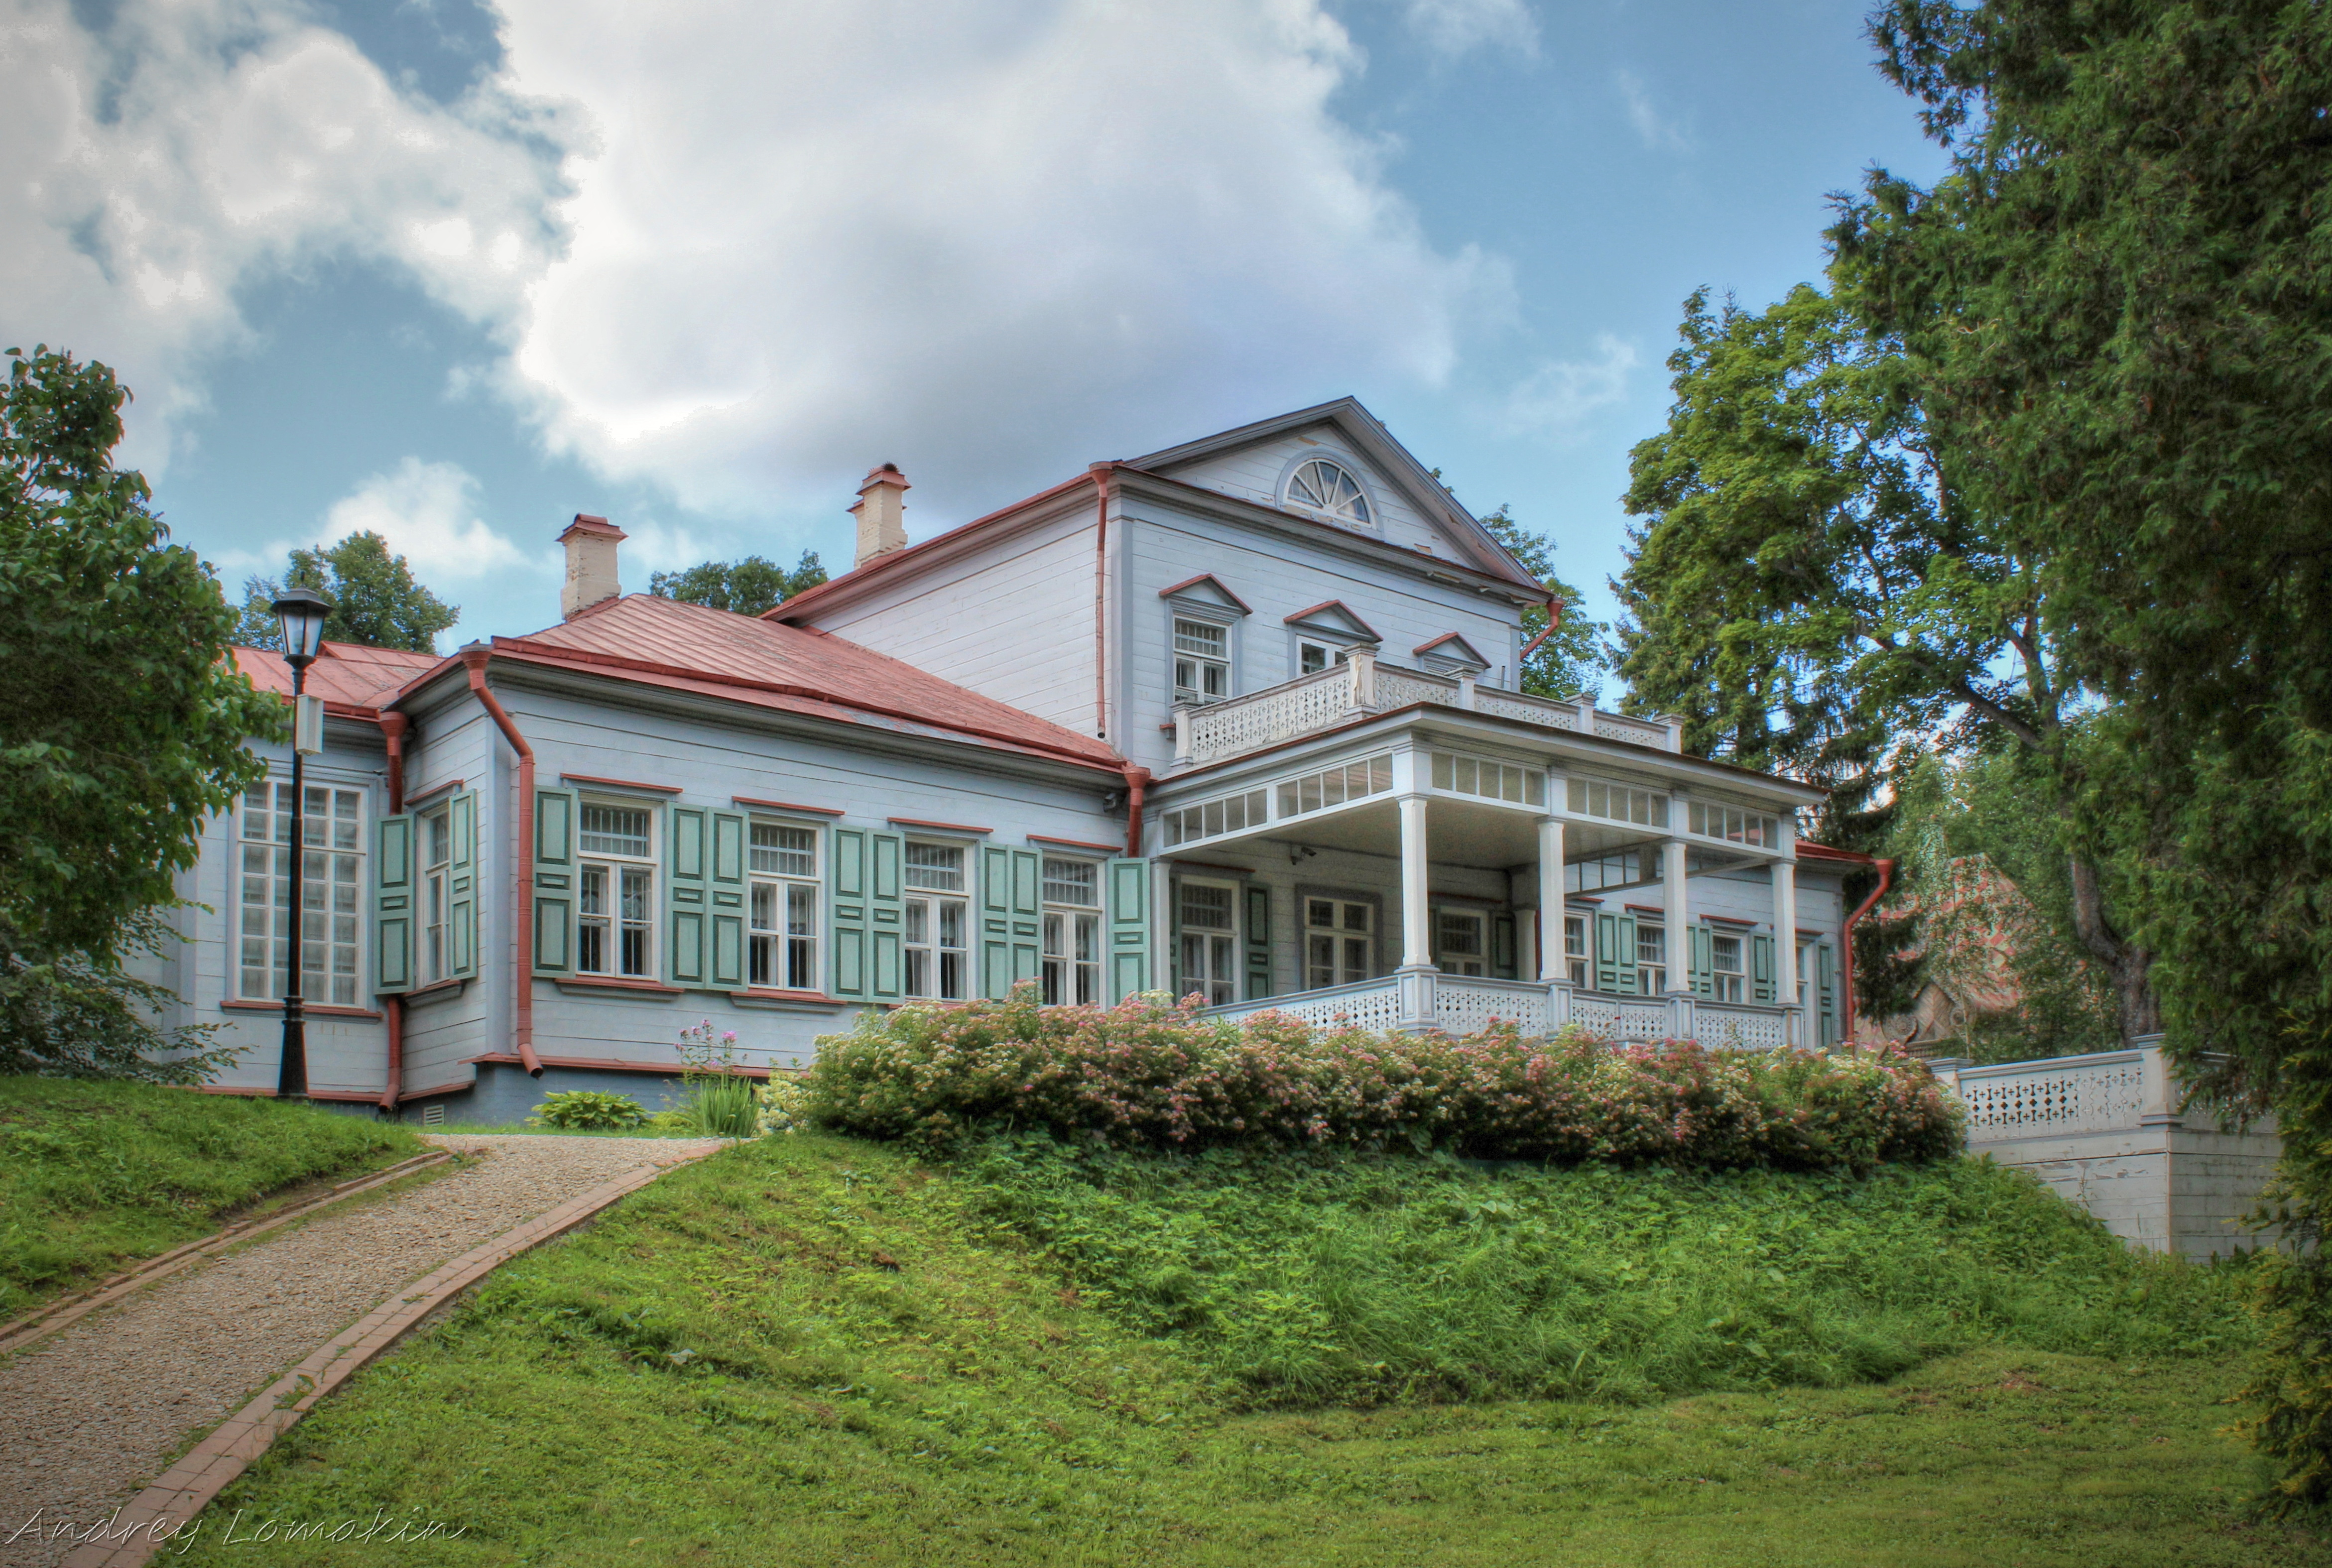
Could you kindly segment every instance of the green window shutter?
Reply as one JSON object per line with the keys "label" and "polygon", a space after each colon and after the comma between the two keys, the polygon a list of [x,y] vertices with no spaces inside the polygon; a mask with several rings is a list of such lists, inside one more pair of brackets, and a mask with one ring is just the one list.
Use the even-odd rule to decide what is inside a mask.
{"label": "green window shutter", "polygon": [[455,793],[447,803],[450,849],[447,879],[447,938],[449,974],[456,978],[474,978],[478,971],[478,880],[480,873],[477,848],[478,796],[473,789]]}
{"label": "green window shutter", "polygon": [[[1621,917],[1612,913],[1599,912],[1593,917],[1595,935],[1594,951],[1595,990],[1615,995],[1623,991],[1620,945]],[[1630,942],[1632,947],[1632,921],[1629,921]]]}
{"label": "green window shutter", "polygon": [[903,836],[891,833],[868,834],[867,922],[870,999],[896,1002],[903,996]]}
{"label": "green window shutter", "polygon": [[1010,850],[1012,861],[1013,970],[1015,981],[1034,981],[1041,976],[1041,857],[1038,852],[1024,850]]}
{"label": "green window shutter", "polygon": [[1638,919],[1630,913],[1618,916],[1617,951],[1615,954],[1620,980],[1619,989],[1621,994],[1636,995],[1642,977],[1639,963]]}
{"label": "green window shutter", "polygon": [[712,812],[710,817],[712,838],[710,875],[710,983],[716,988],[741,988],[746,982],[746,818],[741,813]]}
{"label": "green window shutter", "polygon": [[1838,1010],[1835,953],[1828,941],[1815,945],[1814,952],[1819,999],[1819,1044],[1825,1048],[1836,1046],[1840,1035]]}
{"label": "green window shutter", "polygon": [[865,829],[836,827],[831,834],[830,923],[835,996],[865,1000],[869,992],[867,835]]}
{"label": "green window shutter", "polygon": [[1778,994],[1774,961],[1775,951],[1774,939],[1769,935],[1754,935],[1750,941],[1750,963],[1754,1001],[1769,1005],[1775,1003]]}
{"label": "green window shutter", "polygon": [[1517,979],[1517,923],[1511,913],[1492,915],[1490,922],[1490,970],[1495,978]]}
{"label": "green window shutter", "polygon": [[1697,996],[1714,997],[1713,943],[1711,931],[1704,924],[1687,928],[1690,954],[1689,990]]}
{"label": "green window shutter", "polygon": [[1258,999],[1274,995],[1272,955],[1272,890],[1266,884],[1249,884],[1244,888],[1245,944],[1247,970],[1247,995],[1249,999]]}
{"label": "green window shutter", "polygon": [[577,838],[577,794],[569,789],[537,789],[535,804],[534,919],[534,970],[546,973],[572,972],[576,949]]}
{"label": "green window shutter", "polygon": [[671,984],[702,988],[707,979],[706,953],[709,933],[709,814],[702,808],[674,806],[667,812],[670,849],[665,894],[669,939],[666,974]]}
{"label": "green window shutter", "polygon": [[410,990],[414,984],[416,885],[415,865],[415,822],[409,814],[380,817],[375,824],[374,859],[374,923],[376,951],[376,992],[397,995]]}
{"label": "green window shutter", "polygon": [[1152,862],[1142,858],[1118,858],[1108,861],[1104,868],[1108,897],[1107,998],[1112,1006],[1150,988],[1151,958],[1150,904]]}
{"label": "green window shutter", "polygon": [[1012,980],[1012,901],[1010,850],[988,846],[980,851],[980,995],[990,999],[1004,999],[1008,994]]}

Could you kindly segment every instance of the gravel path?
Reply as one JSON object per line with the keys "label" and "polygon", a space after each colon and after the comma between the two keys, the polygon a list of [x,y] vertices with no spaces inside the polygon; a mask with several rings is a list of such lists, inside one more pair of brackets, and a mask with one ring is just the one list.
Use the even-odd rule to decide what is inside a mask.
{"label": "gravel path", "polygon": [[716,1145],[693,1142],[531,1135],[445,1134],[428,1141],[483,1157],[474,1165],[386,1200],[359,1198],[133,1296],[0,1362],[0,1564],[47,1565],[62,1561],[71,1544],[41,1541],[20,1526],[38,1514],[44,1522],[102,1520],[163,1469],[168,1455],[218,1423],[282,1372],[409,1282],[510,1228],[646,1163],[666,1164]]}

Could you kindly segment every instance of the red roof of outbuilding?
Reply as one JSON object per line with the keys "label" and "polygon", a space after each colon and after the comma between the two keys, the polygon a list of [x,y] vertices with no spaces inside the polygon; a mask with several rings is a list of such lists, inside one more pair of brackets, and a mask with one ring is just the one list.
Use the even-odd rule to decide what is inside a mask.
{"label": "red roof of outbuilding", "polygon": [[[444,661],[439,655],[343,643],[323,642],[320,655],[308,668],[304,689],[325,699],[328,709],[358,710],[368,716],[413,679]],[[292,691],[292,672],[281,653],[239,646],[231,650],[237,670],[247,676],[258,690],[288,697]]]}

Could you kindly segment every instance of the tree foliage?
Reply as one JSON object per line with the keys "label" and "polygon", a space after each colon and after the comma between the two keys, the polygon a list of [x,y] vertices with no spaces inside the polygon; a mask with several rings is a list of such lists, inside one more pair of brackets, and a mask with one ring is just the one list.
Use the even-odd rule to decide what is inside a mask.
{"label": "tree foliage", "polygon": [[263,771],[244,743],[284,724],[280,704],[234,671],[225,655],[236,620],[214,576],[192,550],[168,543],[141,475],[111,467],[127,395],[107,368],[42,348],[29,357],[14,351],[0,407],[0,940],[43,961],[75,952],[103,967],[116,956],[133,913],[173,899],[173,875],[196,863],[197,829]]}
{"label": "tree foliage", "polygon": [[682,571],[652,573],[648,591],[655,596],[748,616],[759,616],[828,578],[817,552],[805,550],[794,569],[788,570],[756,554],[732,562],[707,561]]}
{"label": "tree foliage", "polygon": [[327,640],[434,653],[437,636],[459,621],[459,606],[449,606],[416,580],[405,557],[392,553],[381,535],[368,531],[353,533],[330,547],[293,550],[282,578],[247,578],[237,640],[244,645],[281,651],[281,630],[271,606],[287,583],[315,589],[332,602],[322,635]]}
{"label": "tree foliage", "polygon": [[[1534,695],[1567,701],[1583,693],[1599,694],[1608,664],[1602,640],[1610,626],[1589,618],[1582,610],[1580,592],[1553,570],[1554,542],[1547,537],[1525,529],[1505,505],[1479,520],[1562,607],[1562,621],[1524,663],[1517,689]],[[1544,605],[1524,608],[1521,627],[1526,647],[1548,627],[1551,614]]]}

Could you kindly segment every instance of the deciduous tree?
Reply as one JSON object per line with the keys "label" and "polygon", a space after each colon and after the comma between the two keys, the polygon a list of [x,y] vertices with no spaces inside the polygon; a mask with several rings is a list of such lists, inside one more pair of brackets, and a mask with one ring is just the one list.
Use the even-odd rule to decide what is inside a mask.
{"label": "deciduous tree", "polygon": [[827,581],[827,575],[816,552],[805,550],[796,567],[789,571],[755,554],[732,562],[707,561],[682,571],[652,573],[648,591],[653,595],[749,616],[759,616],[810,588]]}
{"label": "deciduous tree", "polygon": [[352,533],[331,546],[292,550],[286,573],[280,578],[250,578],[246,582],[238,640],[245,645],[281,650],[281,632],[271,607],[287,582],[318,590],[332,603],[322,636],[328,640],[423,652],[435,652],[435,637],[459,621],[460,607],[447,605],[416,579],[405,557],[392,553],[382,536],[368,531]]}

